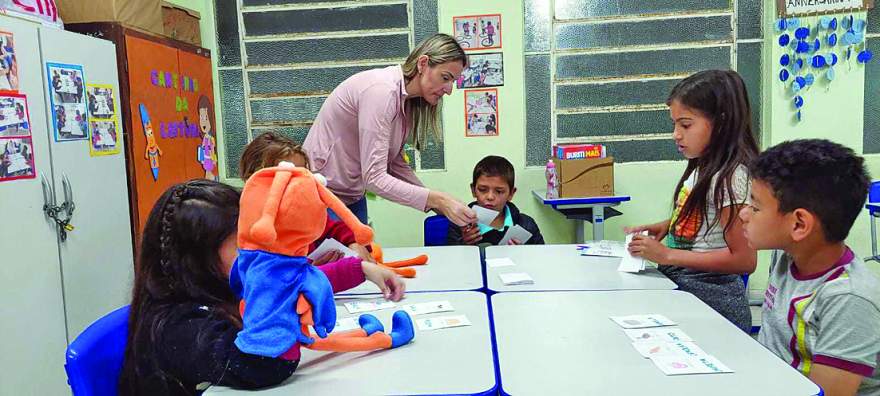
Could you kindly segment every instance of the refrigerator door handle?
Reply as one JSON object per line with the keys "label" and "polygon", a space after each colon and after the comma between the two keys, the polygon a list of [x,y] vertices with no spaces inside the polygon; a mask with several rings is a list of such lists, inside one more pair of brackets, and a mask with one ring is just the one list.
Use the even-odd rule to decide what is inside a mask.
{"label": "refrigerator door handle", "polygon": [[72,188],[70,181],[67,175],[63,173],[62,180],[63,190],[65,202],[61,205],[62,209],[66,211],[68,220],[71,218],[75,209],[75,205]]}

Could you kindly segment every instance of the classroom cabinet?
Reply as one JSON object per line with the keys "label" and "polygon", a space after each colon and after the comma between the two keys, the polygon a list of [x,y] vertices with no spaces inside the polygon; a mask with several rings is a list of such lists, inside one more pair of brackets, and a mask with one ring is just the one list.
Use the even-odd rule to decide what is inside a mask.
{"label": "classroom cabinet", "polygon": [[[0,308],[0,395],[56,395],[69,393],[63,365],[66,345],[95,319],[128,302],[133,274],[133,259],[124,151],[126,143],[115,137],[127,131],[125,126],[92,126],[85,101],[92,84],[98,84],[113,92],[110,102],[102,101],[90,110],[105,115],[118,109],[119,86],[115,47],[112,42],[0,15],[0,33],[3,37],[2,59],[8,70],[1,78],[18,92],[1,92],[4,98],[14,95],[26,96],[26,111],[2,113],[4,122],[10,115],[28,114],[27,128],[22,124],[14,131],[5,122],[0,133],[0,153],[4,161],[0,166],[0,289],[4,298]],[[67,65],[59,68],[80,69],[81,73],[56,73],[47,64]],[[58,102],[62,95],[64,101],[82,101],[82,111]],[[48,211],[69,225],[67,231],[49,216]],[[10,80],[9,68],[17,76]]]}
{"label": "classroom cabinet", "polygon": [[[162,193],[174,184],[197,178],[218,179],[214,102],[210,52],[205,49],[181,42],[149,34],[114,23],[67,24],[67,29],[106,39],[116,43],[117,59],[120,65],[120,78],[126,150],[133,244],[137,245],[151,208]],[[151,129],[152,138],[148,137],[147,128]]]}

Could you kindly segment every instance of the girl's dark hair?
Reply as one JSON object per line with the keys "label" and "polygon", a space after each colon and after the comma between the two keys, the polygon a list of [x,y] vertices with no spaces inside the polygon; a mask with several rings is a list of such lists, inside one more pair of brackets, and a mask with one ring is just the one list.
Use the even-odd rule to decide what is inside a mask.
{"label": "girl's dark hair", "polygon": [[[745,85],[742,79],[734,70],[707,70],[692,75],[679,82],[672,90],[666,102],[669,106],[675,101],[701,113],[711,121],[712,128],[709,144],[700,156],[689,160],[686,169],[674,190],[673,205],[675,205],[678,195],[684,183],[695,171],[699,170],[698,177],[674,224],[669,228],[674,230],[676,225],[685,223],[699,214],[703,220],[707,218],[707,203],[711,193],[716,211],[720,216],[726,196],[732,200],[735,196],[732,186],[732,180],[737,167],[749,164],[758,154],[758,146],[752,131],[750,106]],[[724,232],[728,231],[736,219],[737,211],[731,210],[728,216]],[[707,224],[707,233],[721,221],[718,216],[711,224]],[[717,176],[713,191],[709,191],[712,181]]]}
{"label": "girl's dark hair", "polygon": [[[175,309],[183,304],[197,304],[209,307],[211,313],[228,320],[237,326],[241,327],[241,318],[238,312],[238,300],[229,286],[228,275],[221,265],[219,250],[222,244],[237,228],[240,194],[235,188],[210,180],[200,179],[172,186],[159,199],[151,211],[145,227],[136,264],[124,366],[120,381],[120,394],[139,394],[140,381],[158,375],[166,379],[165,383],[180,383],[161,371],[155,358],[161,345],[157,338],[162,335],[165,324]],[[199,337],[197,343],[211,343]]]}

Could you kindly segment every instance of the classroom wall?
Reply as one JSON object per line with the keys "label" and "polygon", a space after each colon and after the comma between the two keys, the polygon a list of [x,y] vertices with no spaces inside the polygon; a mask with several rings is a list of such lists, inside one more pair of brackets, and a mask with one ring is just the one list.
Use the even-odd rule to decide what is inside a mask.
{"label": "classroom wall", "polygon": [[[445,99],[443,121],[445,129],[446,171],[421,171],[418,176],[429,187],[450,193],[468,203],[471,199],[469,187],[473,165],[484,156],[491,154],[503,155],[513,163],[517,172],[515,204],[537,220],[547,243],[574,243],[574,225],[556,212],[537,203],[530,190],[544,188],[543,168],[525,168],[525,98],[523,64],[523,6],[521,1],[487,0],[478,2],[463,0],[444,0],[439,3],[440,32],[451,33],[453,16],[492,13],[502,13],[505,86],[498,87],[500,137],[465,138],[464,133],[464,95],[460,89]],[[848,145],[861,154],[862,149],[864,74],[862,66],[838,67],[837,78],[829,89],[822,85],[814,86],[808,95],[802,122],[796,123],[792,117],[790,98],[776,78],[781,50],[776,43],[777,35],[772,29],[775,12],[775,0],[764,0],[765,41],[763,58],[764,74],[763,147],[794,138],[823,137]],[[624,163],[615,165],[615,188],[618,193],[631,195],[633,200],[618,207],[624,214],[606,221],[606,239],[623,239],[622,226],[658,221],[669,215],[672,190],[684,168],[684,161],[662,161],[646,163]],[[369,201],[370,216],[380,243],[386,246],[420,246],[423,240],[422,222],[426,214],[378,198]],[[206,48],[216,50],[213,12],[210,0],[172,0],[172,2],[202,12],[202,40]],[[866,256],[870,254],[869,222],[866,212],[857,221],[847,242],[859,255]],[[768,253],[759,257],[759,267],[751,278],[749,289],[760,290],[766,287]],[[873,174],[880,175],[880,155],[867,155],[868,168]],[[241,184],[237,179],[223,179],[232,184]],[[215,70],[215,93],[219,91]]]}

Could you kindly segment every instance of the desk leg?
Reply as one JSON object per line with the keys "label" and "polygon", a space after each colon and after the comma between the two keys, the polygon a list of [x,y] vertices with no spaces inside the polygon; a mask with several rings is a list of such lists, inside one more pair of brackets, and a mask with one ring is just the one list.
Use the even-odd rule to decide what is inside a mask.
{"label": "desk leg", "polygon": [[586,225],[584,220],[575,220],[575,229],[576,239],[575,243],[581,244],[585,243],[585,227]]}
{"label": "desk leg", "polygon": [[880,258],[878,258],[877,239],[876,222],[876,218],[872,213],[870,216],[871,245],[872,253],[872,257],[870,258],[876,261],[880,261]]}
{"label": "desk leg", "polygon": [[592,212],[592,218],[593,232],[592,239],[597,241],[604,239],[604,206],[594,206]]}

